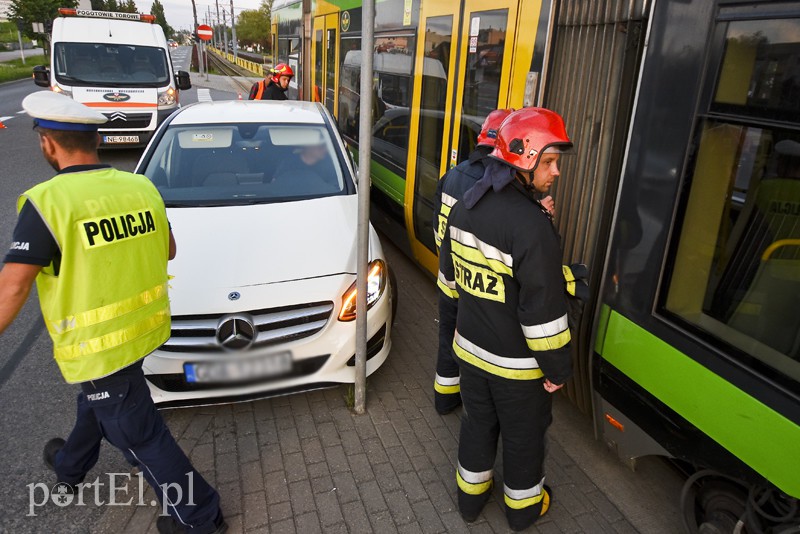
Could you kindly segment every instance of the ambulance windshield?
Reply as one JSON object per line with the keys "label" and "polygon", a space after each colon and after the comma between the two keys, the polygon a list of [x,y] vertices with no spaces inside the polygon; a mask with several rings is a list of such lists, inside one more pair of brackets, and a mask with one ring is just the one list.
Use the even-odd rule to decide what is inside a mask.
{"label": "ambulance windshield", "polygon": [[169,84],[169,70],[165,53],[161,48],[133,45],[62,42],[55,44],[54,51],[55,78],[59,83],[70,86],[133,87],[162,87]]}

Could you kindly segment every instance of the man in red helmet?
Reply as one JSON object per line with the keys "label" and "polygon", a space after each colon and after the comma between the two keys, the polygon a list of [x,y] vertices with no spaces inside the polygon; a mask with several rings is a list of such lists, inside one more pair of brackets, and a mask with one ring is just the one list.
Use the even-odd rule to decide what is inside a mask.
{"label": "man in red helmet", "polygon": [[[484,160],[494,148],[498,127],[514,109],[497,109],[488,114],[482,125],[475,148],[468,158],[449,170],[438,182],[434,202],[434,237],[437,247],[441,246],[449,214],[456,202],[462,198],[464,193],[483,177],[485,170]],[[456,325],[457,301],[440,293],[439,300],[439,340],[434,387],[435,408],[439,414],[444,415],[451,412],[461,405],[459,373],[458,365],[452,352],[452,344]]]}
{"label": "man in red helmet", "polygon": [[551,393],[560,389],[571,374],[570,337],[559,240],[546,209],[535,197],[547,193],[558,175],[560,153],[571,146],[561,116],[542,108],[524,108],[509,115],[500,126],[484,175],[451,210],[440,252],[439,286],[446,295],[458,298],[458,314],[453,346],[460,368],[460,388],[464,407],[459,444],[457,477],[459,510],[466,521],[476,520],[491,493],[498,436],[503,438],[504,500],[509,527],[520,531],[532,525],[549,508],[550,492],[544,485],[543,467],[546,431],[551,421]]}
{"label": "man in red helmet", "polygon": [[249,100],[287,100],[286,92],[290,82],[294,74],[290,66],[284,63],[280,63],[270,70],[271,78],[266,77],[253,85],[249,95]]}

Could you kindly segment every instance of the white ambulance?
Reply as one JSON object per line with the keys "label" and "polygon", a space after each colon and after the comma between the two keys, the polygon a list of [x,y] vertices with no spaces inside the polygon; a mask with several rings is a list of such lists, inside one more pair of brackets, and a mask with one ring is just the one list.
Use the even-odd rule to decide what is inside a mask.
{"label": "white ambulance", "polygon": [[62,8],[53,23],[51,39],[51,66],[35,67],[33,77],[36,84],[64,94],[106,115],[109,120],[100,130],[103,148],[145,146],[161,122],[179,107],[179,91],[191,87],[189,74],[184,71],[174,72],[166,38],[161,27],[154,23],[156,17],[147,15]]}

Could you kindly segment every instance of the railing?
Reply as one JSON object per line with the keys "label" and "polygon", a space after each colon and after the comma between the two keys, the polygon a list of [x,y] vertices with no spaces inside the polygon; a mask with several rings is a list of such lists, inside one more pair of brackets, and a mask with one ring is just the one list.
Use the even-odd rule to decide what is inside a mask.
{"label": "railing", "polygon": [[238,57],[234,57],[234,55],[230,53],[226,53],[214,47],[207,45],[207,49],[220,57],[225,59],[231,63],[235,64],[259,76],[265,77],[269,71],[269,67],[262,64]]}

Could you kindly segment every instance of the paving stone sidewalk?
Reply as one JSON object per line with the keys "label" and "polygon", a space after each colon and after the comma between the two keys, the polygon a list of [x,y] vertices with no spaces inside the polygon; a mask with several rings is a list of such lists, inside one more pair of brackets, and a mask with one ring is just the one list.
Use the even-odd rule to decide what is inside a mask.
{"label": "paving stone sidewalk", "polygon": [[[165,416],[170,428],[199,471],[219,490],[230,533],[369,533],[508,532],[502,504],[502,466],[498,466],[494,494],[476,523],[464,523],[457,509],[455,474],[460,411],[440,417],[433,408],[432,387],[436,329],[436,293],[434,285],[419,269],[393,252],[400,289],[399,313],[392,336],[393,349],[385,365],[368,380],[368,414],[357,417],[346,406],[347,386],[242,404],[166,411]],[[554,491],[554,502],[548,514],[527,532],[631,533],[638,532],[551,435],[546,467],[547,481]],[[109,507],[92,532],[155,532],[156,509],[149,507]],[[153,499],[151,489],[145,500]]]}

